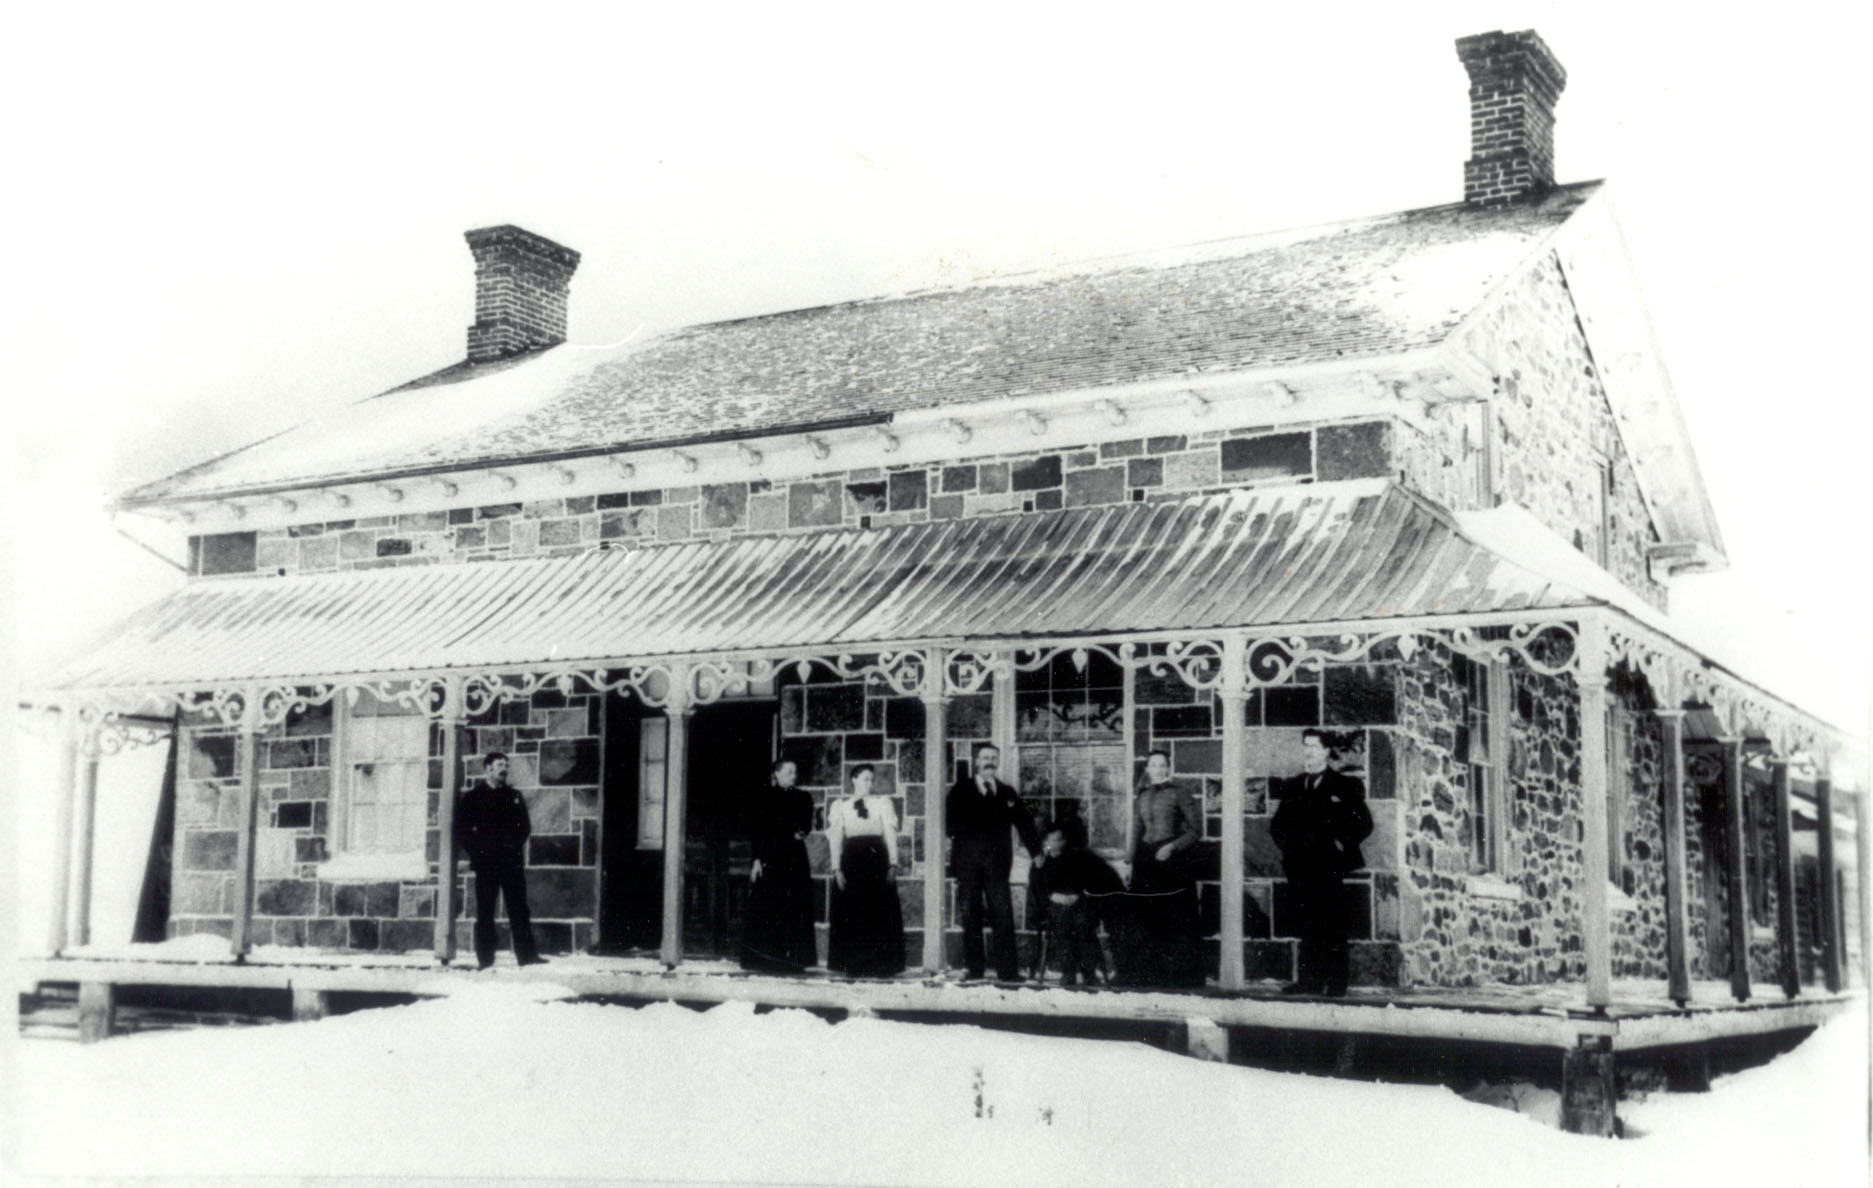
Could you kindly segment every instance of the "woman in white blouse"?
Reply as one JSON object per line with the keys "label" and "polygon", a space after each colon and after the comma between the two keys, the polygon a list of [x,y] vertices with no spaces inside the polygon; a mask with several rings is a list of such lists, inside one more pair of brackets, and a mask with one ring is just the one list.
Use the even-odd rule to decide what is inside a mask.
{"label": "woman in white blouse", "polygon": [[853,977],[893,977],[905,969],[904,933],[895,877],[898,860],[898,822],[893,799],[871,793],[875,775],[871,764],[860,764],[851,769],[853,795],[834,803],[828,811],[827,831],[833,875],[827,967],[831,971]]}

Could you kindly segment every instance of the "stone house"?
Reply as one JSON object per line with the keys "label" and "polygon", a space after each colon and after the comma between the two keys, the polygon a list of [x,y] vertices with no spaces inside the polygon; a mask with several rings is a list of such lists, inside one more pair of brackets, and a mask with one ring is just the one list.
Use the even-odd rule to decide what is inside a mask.
{"label": "stone house", "polygon": [[1672,576],[1725,564],[1723,544],[1601,182],[1555,184],[1551,134],[1565,72],[1527,31],[1458,41],[1471,84],[1473,146],[1460,203],[955,287],[699,326],[612,348],[566,343],[566,308],[579,253],[512,225],[470,231],[477,305],[463,361],[326,418],[125,493],[119,510],[188,525],[192,579],[45,681],[45,699],[74,708],[72,799],[83,799],[82,758],[136,712],[179,721],[169,934],[226,934],[237,953],[257,944],[450,955],[467,942],[467,873],[447,860],[454,798],[489,747],[510,752],[535,825],[527,861],[537,932],[547,952],[656,950],[666,963],[731,955],[747,880],[737,803],[785,753],[823,804],[867,761],[900,805],[909,963],[934,971],[958,961],[940,798],[979,741],[995,740],[1037,816],[1077,815],[1109,858],[1126,853],[1132,790],[1148,750],[1162,746],[1206,807],[1201,904],[1211,972],[1225,990],[1293,975],[1295,951],[1280,863],[1268,837],[1270,778],[1297,771],[1302,728],[1326,730],[1336,765],[1365,780],[1377,825],[1355,886],[1355,980],[1388,985],[1579,983],[1602,1003],[1614,977],[1665,981],[1682,1001],[1692,979],[1839,983],[1859,955],[1856,800],[1835,793],[1828,762],[1853,740],[1681,641],[1668,614]]}

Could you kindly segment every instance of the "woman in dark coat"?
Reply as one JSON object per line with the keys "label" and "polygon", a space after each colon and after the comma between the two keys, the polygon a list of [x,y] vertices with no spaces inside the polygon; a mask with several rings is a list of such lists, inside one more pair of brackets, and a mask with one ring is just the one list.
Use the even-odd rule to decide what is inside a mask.
{"label": "woman in dark coat", "polygon": [[1156,749],[1148,757],[1145,782],[1136,795],[1131,881],[1127,898],[1130,910],[1129,960],[1120,971],[1127,981],[1138,986],[1199,987],[1204,985],[1194,870],[1194,848],[1202,835],[1202,821],[1190,790],[1171,778],[1168,754]]}
{"label": "woman in dark coat", "polygon": [[827,834],[834,885],[831,898],[828,961],[829,970],[854,977],[892,977],[905,970],[905,938],[895,876],[898,863],[897,818],[892,798],[870,794],[875,774],[870,764],[858,764],[852,771],[853,795],[832,805],[828,812]]}
{"label": "woman in dark coat", "polygon": [[773,765],[771,785],[753,797],[745,809],[752,854],[750,891],[744,921],[741,958],[743,968],[759,972],[798,973],[818,963],[814,931],[811,868],[804,838],[813,828],[813,802],[810,793],[795,787],[797,767],[791,759],[782,759]]}

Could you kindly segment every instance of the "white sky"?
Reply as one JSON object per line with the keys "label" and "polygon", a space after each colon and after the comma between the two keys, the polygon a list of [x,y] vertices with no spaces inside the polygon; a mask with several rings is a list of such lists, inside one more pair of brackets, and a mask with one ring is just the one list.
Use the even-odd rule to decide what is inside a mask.
{"label": "white sky", "polygon": [[[812,15],[797,6],[645,16],[619,5],[161,6],[100,11],[39,5],[15,14],[3,74],[14,234],[7,260],[18,460],[11,470],[23,654],[34,658],[150,595],[169,573],[83,512],[129,482],[156,476],[459,359],[473,307],[466,228],[515,221],[585,253],[573,290],[572,338],[592,344],[681,324],[844,299],[1108,252],[1162,246],[1456,200],[1468,147],[1466,81],[1452,39],[1495,28],[1537,27],[1570,72],[1556,131],[1560,180],[1608,177],[1735,566],[1730,576],[1684,583],[1673,601],[1705,634],[1732,638],[1741,668],[1861,733],[1867,707],[1864,449],[1870,418],[1847,349],[1860,340],[1863,11],[1846,5],[1778,4],[1771,19],[1657,15],[1637,5],[1445,3],[1268,15],[1258,6],[855,7]],[[175,556],[181,543],[141,528]]]}

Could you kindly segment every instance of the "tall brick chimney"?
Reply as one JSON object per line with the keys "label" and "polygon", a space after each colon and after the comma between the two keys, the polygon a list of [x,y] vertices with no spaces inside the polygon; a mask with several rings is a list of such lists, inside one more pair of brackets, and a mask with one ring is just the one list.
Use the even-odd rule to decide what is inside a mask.
{"label": "tall brick chimney", "polygon": [[569,281],[579,262],[581,254],[512,224],[469,230],[465,236],[475,260],[476,291],[475,322],[467,331],[467,351],[470,362],[486,362],[560,344],[566,340]]}
{"label": "tall brick chimney", "polygon": [[1554,186],[1553,143],[1554,110],[1566,81],[1565,71],[1536,32],[1527,30],[1513,33],[1496,31],[1458,39],[1455,47],[1471,81],[1472,156],[1464,166],[1465,204],[1492,208],[1539,196]]}

